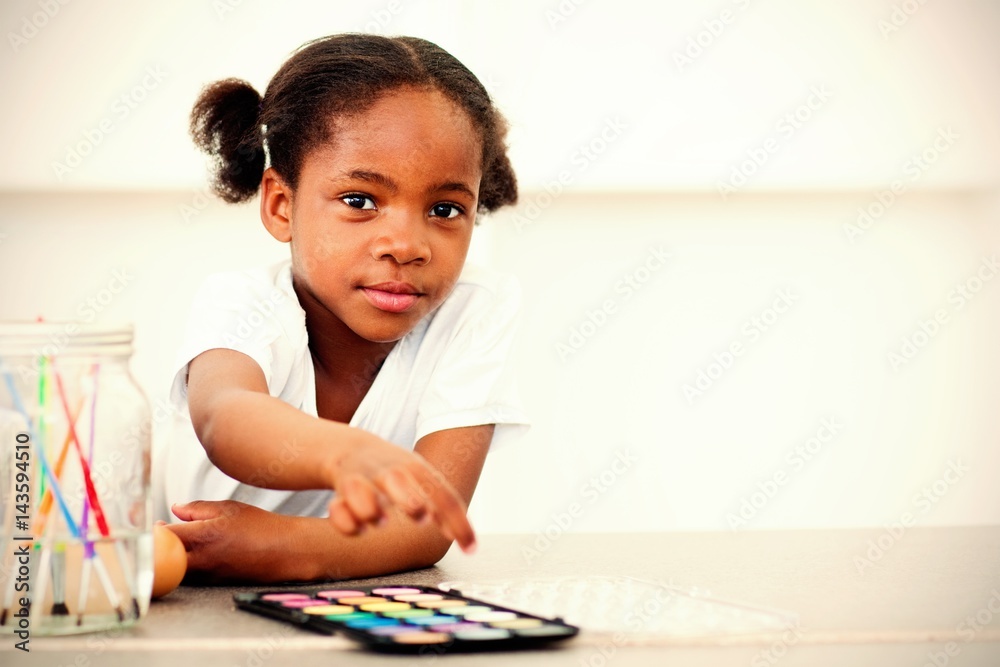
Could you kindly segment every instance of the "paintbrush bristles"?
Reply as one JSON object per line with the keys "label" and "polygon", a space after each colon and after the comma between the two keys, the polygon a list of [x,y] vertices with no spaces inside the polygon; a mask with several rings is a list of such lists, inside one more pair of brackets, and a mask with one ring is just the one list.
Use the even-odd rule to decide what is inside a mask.
{"label": "paintbrush bristles", "polygon": [[[116,524],[115,514],[106,514],[101,504],[118,500],[98,495],[98,483],[108,481],[97,476],[94,465],[107,465],[102,448],[105,440],[113,446],[121,425],[115,418],[111,400],[101,409],[111,415],[106,431],[98,430],[97,397],[100,381],[98,364],[90,364],[78,373],[74,362],[42,357],[37,359],[38,374],[25,385],[22,379],[15,381],[0,359],[0,372],[8,388],[15,411],[24,419],[24,430],[32,435],[32,531],[31,568],[39,580],[32,582],[33,611],[43,625],[58,633],[63,618],[79,627],[113,625],[112,610],[118,623],[140,618],[142,610],[137,583],[132,540],[137,539],[128,520],[123,527]],[[6,625],[15,607],[13,577],[8,585],[0,585],[3,596],[0,625]],[[13,505],[4,508],[3,536],[13,535]],[[66,466],[67,458],[77,458],[77,464]],[[91,589],[92,576],[97,576],[97,588]],[[31,405],[25,405],[22,397],[33,399]],[[68,601],[77,601],[75,608],[68,605]],[[106,507],[113,513],[118,507]]]}
{"label": "paintbrush bristles", "polygon": [[82,624],[89,592],[89,587],[93,555],[93,546],[88,544],[85,550],[85,556],[81,576],[78,606],[77,626],[83,625]]}
{"label": "paintbrush bristles", "polygon": [[69,611],[65,603],[66,571],[65,545],[58,545],[54,554],[52,564],[53,602],[50,612],[52,616],[60,616],[69,615]]}

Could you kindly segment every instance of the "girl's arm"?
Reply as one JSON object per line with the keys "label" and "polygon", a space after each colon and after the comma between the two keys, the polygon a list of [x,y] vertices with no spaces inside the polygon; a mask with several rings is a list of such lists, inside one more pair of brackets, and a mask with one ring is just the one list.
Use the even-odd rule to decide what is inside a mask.
{"label": "girl's arm", "polygon": [[[209,459],[226,474],[242,482],[264,488],[293,490],[333,488],[338,492],[330,507],[330,525],[348,535],[386,519],[385,505],[391,505],[413,519],[431,518],[448,542],[456,539],[465,551],[474,547],[474,533],[465,513],[469,496],[464,499],[445,476],[422,458],[368,432],[338,422],[312,417],[270,395],[262,370],[250,357],[230,349],[212,349],[201,354],[188,365],[188,399],[192,423]],[[416,451],[435,451],[437,446],[430,444]]]}
{"label": "girl's arm", "polygon": [[[414,522],[400,510],[389,510],[384,525],[355,536],[345,535],[324,519],[278,515],[235,501],[197,501],[174,507],[174,513],[188,523],[169,526],[179,535],[189,551],[189,571],[213,581],[240,580],[264,583],[362,578],[434,565],[447,551],[451,543],[429,522]],[[426,435],[415,449],[453,485],[465,502],[470,502],[481,472],[493,431],[493,424],[442,431]]]}

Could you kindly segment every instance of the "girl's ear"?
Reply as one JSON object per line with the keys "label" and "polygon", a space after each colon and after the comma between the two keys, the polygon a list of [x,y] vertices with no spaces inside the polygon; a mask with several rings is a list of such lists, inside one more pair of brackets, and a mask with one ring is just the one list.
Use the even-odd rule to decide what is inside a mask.
{"label": "girl's ear", "polygon": [[289,242],[292,238],[291,225],[292,191],[273,168],[267,168],[263,174],[261,188],[261,219],[268,232],[277,240],[284,243]]}

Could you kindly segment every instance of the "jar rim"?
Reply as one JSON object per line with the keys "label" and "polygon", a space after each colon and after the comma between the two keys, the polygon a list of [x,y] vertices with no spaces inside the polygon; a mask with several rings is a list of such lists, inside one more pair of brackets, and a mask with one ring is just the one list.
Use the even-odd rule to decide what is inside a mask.
{"label": "jar rim", "polygon": [[26,356],[39,357],[91,355],[131,355],[134,327],[131,323],[106,324],[85,323],[69,320],[35,321],[0,320],[0,357],[11,356]]}

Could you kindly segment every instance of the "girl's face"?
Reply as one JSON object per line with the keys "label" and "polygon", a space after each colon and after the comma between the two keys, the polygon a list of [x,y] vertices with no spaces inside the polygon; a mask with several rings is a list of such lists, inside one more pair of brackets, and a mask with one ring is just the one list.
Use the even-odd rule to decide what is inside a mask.
{"label": "girl's face", "polygon": [[[296,290],[312,322],[326,326],[342,323],[360,338],[375,342],[398,341],[450,294],[461,272],[471,239],[481,175],[481,139],[466,114],[437,90],[404,88],[385,94],[366,112],[339,118],[333,128],[334,140],[306,155],[295,191],[288,191],[275,176],[265,175],[262,217],[274,237],[291,243],[292,267]],[[275,189],[287,191],[286,197],[274,196]],[[278,224],[267,217],[277,212]]]}

